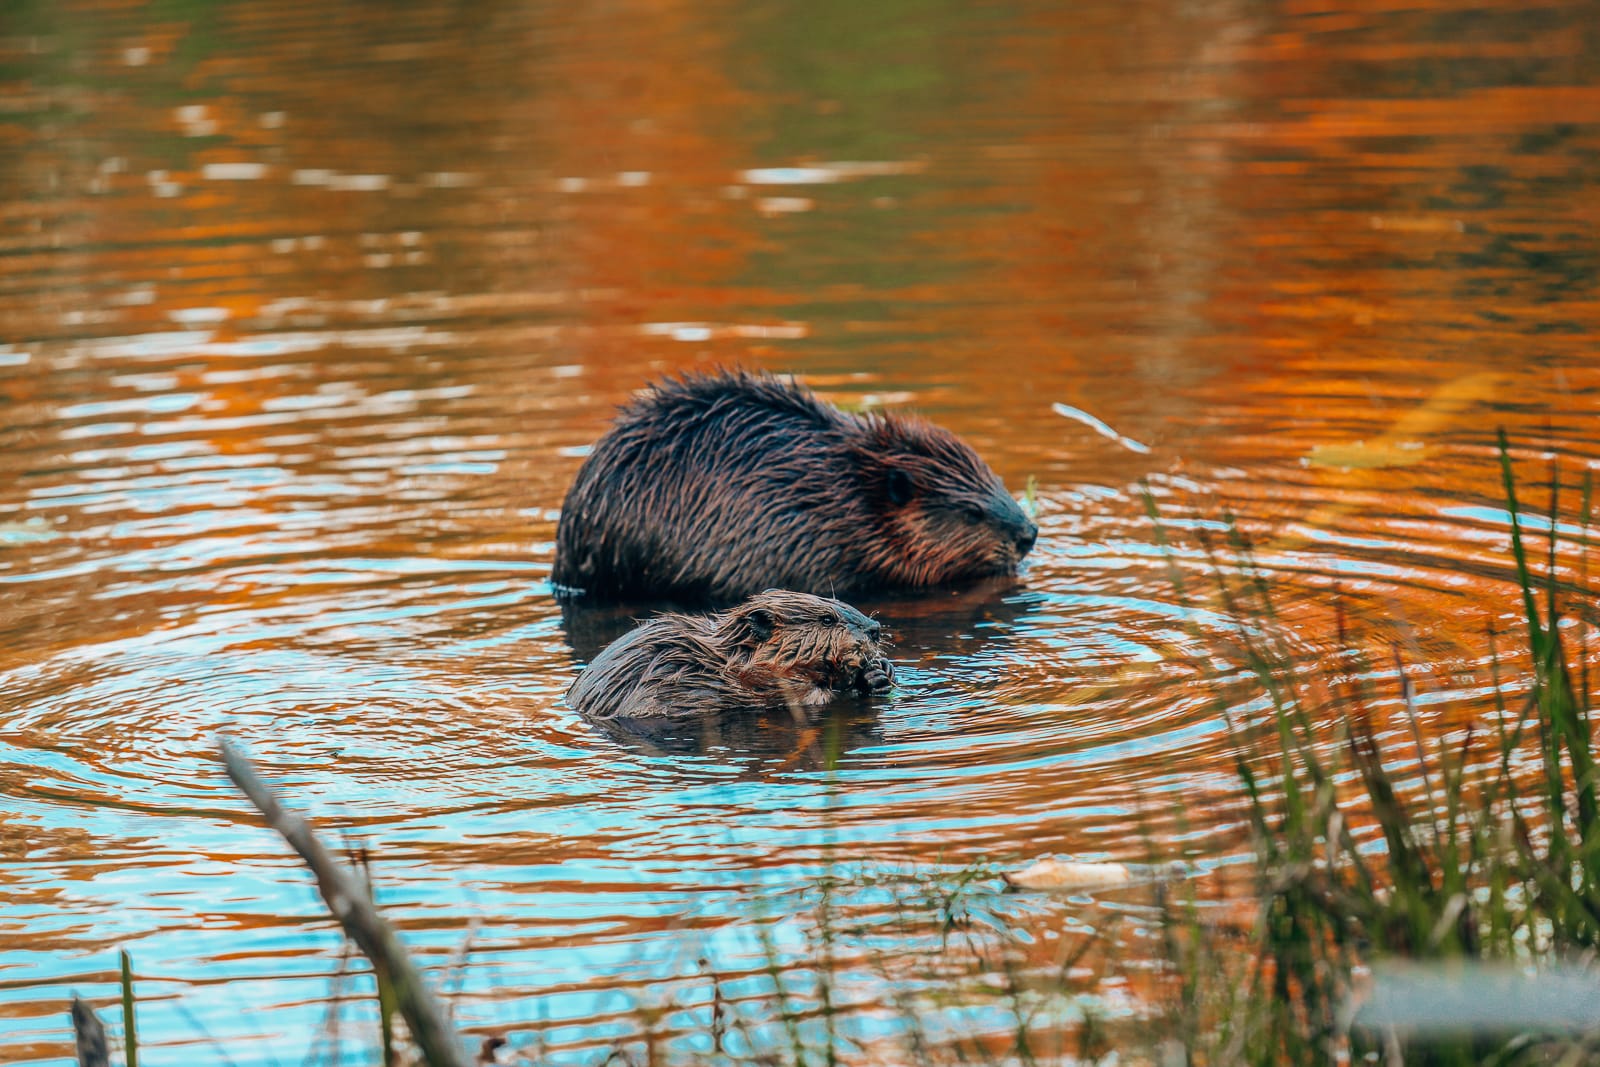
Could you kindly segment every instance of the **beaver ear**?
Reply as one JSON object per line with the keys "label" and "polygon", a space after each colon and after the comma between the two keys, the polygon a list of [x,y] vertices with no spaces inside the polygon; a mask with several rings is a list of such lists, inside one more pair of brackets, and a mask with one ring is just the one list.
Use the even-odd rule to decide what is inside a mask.
{"label": "beaver ear", "polygon": [[746,618],[752,630],[759,639],[765,639],[771,635],[774,625],[774,620],[771,612],[763,608],[758,608],[751,611]]}
{"label": "beaver ear", "polygon": [[889,500],[896,506],[903,506],[911,501],[914,490],[914,486],[910,474],[899,468],[889,468],[886,479],[886,489]]}

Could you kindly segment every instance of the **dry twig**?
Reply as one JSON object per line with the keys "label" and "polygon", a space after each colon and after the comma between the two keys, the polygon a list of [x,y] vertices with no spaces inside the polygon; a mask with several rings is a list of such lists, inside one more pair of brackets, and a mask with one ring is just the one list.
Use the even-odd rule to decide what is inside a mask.
{"label": "dry twig", "polygon": [[269,825],[277,830],[310,868],[326,905],[361,951],[388,980],[393,989],[397,1007],[405,1019],[413,1039],[430,1067],[469,1067],[464,1051],[441,1004],[427,987],[419,969],[412,962],[392,927],[383,919],[350,872],[332,857],[303,817],[285,810],[242,752],[223,737],[218,742],[228,775],[263,815]]}

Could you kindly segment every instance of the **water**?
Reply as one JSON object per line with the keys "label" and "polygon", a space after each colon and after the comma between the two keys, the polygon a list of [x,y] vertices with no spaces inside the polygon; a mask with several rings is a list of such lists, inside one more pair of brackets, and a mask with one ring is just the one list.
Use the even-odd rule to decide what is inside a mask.
{"label": "water", "polygon": [[[1523,475],[1538,482],[1555,459],[1568,490],[1599,463],[1595,209],[1600,193],[1600,42],[1585,4],[1324,7],[1313,3],[844,4],[418,3],[401,6],[12,4],[0,19],[0,406],[0,1059],[68,1063],[67,992],[110,998],[119,946],[137,961],[148,1061],[300,1062],[322,1025],[342,951],[303,874],[227,785],[212,755],[218,729],[245,743],[291,801],[374,853],[382,902],[431,965],[461,954],[462,1019],[480,1029],[542,1022],[561,1057],[589,1063],[628,1027],[628,997],[662,998],[709,953],[733,976],[760,967],[743,918],[799,907],[785,894],[842,857],[875,870],[943,870],[979,859],[1180,857],[1204,865],[1239,848],[1225,709],[1248,715],[1255,693],[1230,659],[1232,623],[1176,596],[1141,495],[1146,482],[1166,515],[1180,573],[1205,584],[1199,532],[1233,515],[1255,540],[1291,645],[1312,662],[1333,646],[1335,586],[1362,641],[1417,662],[1427,729],[1444,732],[1486,707],[1485,627],[1509,628],[1516,613],[1493,432],[1507,428]],[[838,403],[914,408],[966,436],[1017,492],[1035,486],[1042,539],[1019,582],[873,607],[896,633],[900,691],[878,708],[843,708],[817,730],[745,724],[698,752],[666,752],[596,733],[559,702],[593,633],[563,619],[546,583],[563,490],[616,404],[661,373],[731,363],[795,372]],[[334,1043],[370,1049],[369,1033],[349,1021]]]}

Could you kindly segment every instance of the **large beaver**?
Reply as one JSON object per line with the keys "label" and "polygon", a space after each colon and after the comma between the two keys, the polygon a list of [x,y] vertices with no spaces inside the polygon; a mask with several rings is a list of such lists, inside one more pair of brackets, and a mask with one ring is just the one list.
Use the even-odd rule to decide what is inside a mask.
{"label": "large beaver", "polygon": [[956,435],[922,420],[889,414],[855,415],[823,403],[804,387],[766,375],[729,372],[665,380],[625,408],[588,456],[565,500],[558,528],[553,580],[563,591],[610,599],[672,598],[693,602],[729,603],[771,586],[834,595],[935,586],[1013,571],[1035,542],[1037,529],[981,458]]}
{"label": "large beaver", "polygon": [[873,693],[889,689],[894,669],[882,654],[880,625],[843,602],[790,591],[768,590],[726,611],[710,615],[664,614],[648,621],[608,646],[580,675],[566,695],[570,706],[591,719],[685,717],[736,709],[813,706],[829,702],[839,692]]}

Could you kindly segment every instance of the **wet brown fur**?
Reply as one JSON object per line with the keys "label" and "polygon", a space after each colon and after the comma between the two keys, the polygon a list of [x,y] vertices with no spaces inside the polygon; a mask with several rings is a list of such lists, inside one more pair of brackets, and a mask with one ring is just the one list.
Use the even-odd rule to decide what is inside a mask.
{"label": "wet brown fur", "polygon": [[1012,573],[1033,545],[1037,529],[974,450],[951,432],[919,419],[895,414],[854,415],[822,402],[801,385],[768,375],[733,372],[666,379],[624,410],[585,461],[565,500],[558,529],[553,579],[561,593],[620,600],[666,598],[689,602],[729,603],[769,587],[845,596],[964,583],[989,575]]}
{"label": "wet brown fur", "polygon": [[767,590],[724,612],[709,615],[665,614],[650,620],[611,644],[584,670],[567,694],[568,704],[592,719],[688,717],[741,708],[811,706],[826,703],[841,692],[874,692],[888,688],[894,671],[882,654],[879,624],[840,601],[790,591]]}

